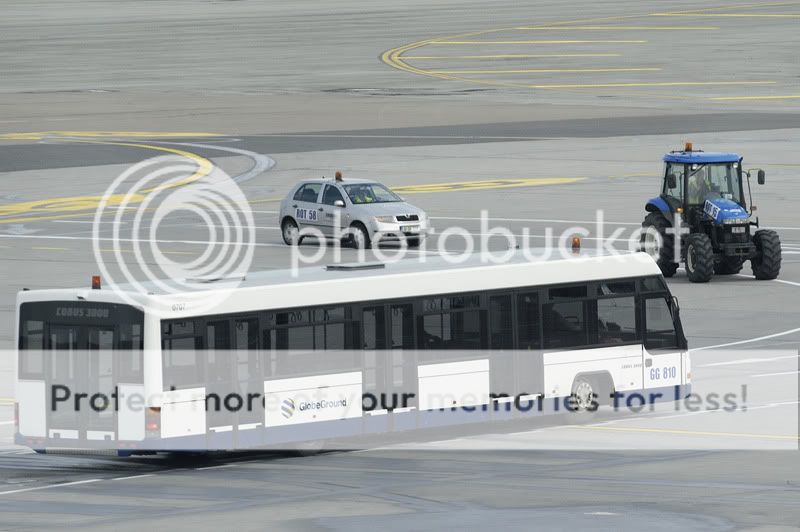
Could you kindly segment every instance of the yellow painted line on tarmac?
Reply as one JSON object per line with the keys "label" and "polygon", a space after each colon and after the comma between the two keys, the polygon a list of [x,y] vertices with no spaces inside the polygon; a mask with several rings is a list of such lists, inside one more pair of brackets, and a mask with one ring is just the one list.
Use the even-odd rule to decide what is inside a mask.
{"label": "yellow painted line on tarmac", "polygon": [[264,198],[260,199],[251,200],[247,203],[254,204],[263,203],[278,202],[282,201],[283,198]]}
{"label": "yellow painted line on tarmac", "polygon": [[648,178],[659,177],[660,174],[646,173],[632,173],[628,174],[624,174],[616,175],[609,176],[610,179],[631,178]]}
{"label": "yellow painted line on tarmac", "polygon": [[549,30],[559,31],[574,30],[611,30],[634,31],[642,30],[653,31],[694,31],[719,30],[721,27],[711,26],[626,26],[604,25],[596,26],[525,26],[514,28],[517,30],[528,30],[532,31]]}
{"label": "yellow painted line on tarmac", "polygon": [[774,81],[724,81],[690,82],[645,82],[623,83],[580,84],[558,84],[536,85],[527,85],[528,88],[549,89],[559,89],[606,88],[635,87],[664,87],[687,86],[705,86],[728,85],[759,85],[774,84],[778,82]]}
{"label": "yellow painted line on tarmac", "polygon": [[15,401],[15,399],[11,397],[0,397],[0,404],[5,403],[14,403]]}
{"label": "yellow painted line on tarmac", "polygon": [[648,15],[655,17],[718,17],[741,18],[800,18],[800,13],[779,14],[765,13],[655,13]]}
{"label": "yellow painted line on tarmac", "polygon": [[432,71],[433,73],[446,74],[498,74],[521,73],[592,73],[625,72],[646,72],[660,71],[662,68],[576,68],[572,69],[519,69],[497,70],[446,70]]}
{"label": "yellow painted line on tarmac", "polygon": [[[146,194],[180,186],[196,181],[210,174],[214,166],[211,161],[199,155],[184,150],[168,147],[137,143],[68,139],[62,139],[65,141],[106,145],[123,146],[159,151],[181,156],[194,162],[198,166],[193,174],[186,178],[178,181],[141,190],[139,194],[119,194],[108,196],[82,196],[54,198],[0,205],[0,216],[16,216],[29,214],[63,212],[68,213],[78,211],[95,211],[101,201],[105,201],[107,206],[115,206],[124,203],[139,203],[144,200]],[[0,219],[0,224],[17,223],[62,218],[66,215],[37,216],[7,219]]]}
{"label": "yellow painted line on tarmac", "polygon": [[770,96],[745,96],[723,97],[713,97],[709,100],[727,101],[744,100],[777,100],[796,99],[800,99],[800,95],[774,95]]}
{"label": "yellow painted line on tarmac", "polygon": [[701,436],[720,436],[746,438],[768,439],[796,441],[800,440],[797,435],[782,435],[730,432],[698,431],[675,429],[641,428],[637,427],[622,427],[600,426],[578,426],[574,425],[570,428],[626,432],[634,432]]}
{"label": "yellow painted line on tarmac", "polygon": [[41,140],[46,138],[59,137],[98,138],[169,138],[210,137],[222,136],[220,134],[205,132],[168,132],[146,131],[46,131],[44,132],[23,132],[0,134],[0,140]]}
{"label": "yellow painted line on tarmac", "polygon": [[482,60],[505,59],[551,58],[562,58],[609,57],[619,57],[623,54],[615,53],[592,53],[582,54],[578,53],[572,54],[508,54],[486,55],[450,56],[441,55],[437,56],[433,55],[429,56],[403,56],[403,60]]}
{"label": "yellow painted line on tarmac", "polygon": [[393,191],[400,194],[429,193],[450,192],[472,190],[482,190],[551,185],[574,183],[586,179],[585,177],[555,177],[551,178],[498,179],[490,180],[483,180],[425,184],[392,187]]}
{"label": "yellow painted line on tarmac", "polygon": [[640,44],[647,43],[647,40],[510,40],[498,41],[476,40],[453,40],[449,41],[433,41],[427,44],[461,45],[484,44],[500,44],[504,45],[523,44]]}
{"label": "yellow painted line on tarmac", "polygon": [[52,247],[38,246],[34,246],[30,249],[38,250],[53,251],[68,251],[69,249],[70,248],[58,247]]}

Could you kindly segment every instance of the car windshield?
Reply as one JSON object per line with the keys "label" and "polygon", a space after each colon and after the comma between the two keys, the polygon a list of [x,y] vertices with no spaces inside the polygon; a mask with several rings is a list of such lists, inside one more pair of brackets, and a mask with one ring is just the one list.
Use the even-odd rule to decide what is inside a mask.
{"label": "car windshield", "polygon": [[344,189],[353,204],[383,203],[392,202],[399,202],[403,200],[383,185],[376,183],[363,183],[361,184],[352,184],[344,185]]}
{"label": "car windshield", "polygon": [[742,203],[740,182],[739,181],[738,163],[720,163],[691,166],[688,179],[689,203],[696,205],[703,203],[706,199],[723,198],[728,199],[740,204]]}

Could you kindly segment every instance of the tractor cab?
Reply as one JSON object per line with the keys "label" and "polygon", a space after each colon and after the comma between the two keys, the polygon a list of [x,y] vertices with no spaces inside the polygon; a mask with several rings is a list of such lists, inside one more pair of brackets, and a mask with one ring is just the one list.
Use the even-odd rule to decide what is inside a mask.
{"label": "tractor cab", "polygon": [[[664,156],[665,167],[663,184],[660,197],[669,205],[671,213],[682,212],[689,223],[708,222],[714,225],[728,224],[732,223],[749,224],[750,213],[748,211],[743,178],[750,175],[741,168],[742,159],[738,154],[728,153],[708,153],[701,151],[693,151],[688,143],[685,150],[672,152]],[[764,178],[763,170],[759,170],[759,182],[763,184]]]}
{"label": "tractor cab", "polygon": [[[751,227],[759,227],[758,218],[752,219],[754,210],[749,180],[752,172],[742,169],[742,157],[733,153],[706,152],[693,149],[692,143],[687,143],[684,149],[666,154],[663,159],[665,164],[660,195],[648,201],[646,207],[648,214],[643,224],[646,231],[642,242],[653,248],[654,232],[659,235],[658,262],[665,276],[673,276],[680,262],[685,260],[687,273],[693,282],[707,282],[713,273],[730,274],[739,272],[745,259],[753,261],[755,277],[768,279],[777,277],[780,266],[780,243],[774,231],[760,230],[751,235]],[[757,169],[758,184],[765,184],[765,172]],[[766,245],[770,255],[765,262],[762,248]],[[686,237],[675,239],[676,228]],[[777,241],[777,255],[773,252]],[[647,228],[652,228],[647,238]],[[671,250],[663,249],[669,245]]]}

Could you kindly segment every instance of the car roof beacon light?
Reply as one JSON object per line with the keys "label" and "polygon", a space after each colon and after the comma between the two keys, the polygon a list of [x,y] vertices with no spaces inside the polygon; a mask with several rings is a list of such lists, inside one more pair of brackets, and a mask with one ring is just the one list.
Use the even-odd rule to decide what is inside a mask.
{"label": "car roof beacon light", "polygon": [[101,276],[99,275],[93,275],[91,278],[91,288],[95,290],[97,290],[101,289]]}

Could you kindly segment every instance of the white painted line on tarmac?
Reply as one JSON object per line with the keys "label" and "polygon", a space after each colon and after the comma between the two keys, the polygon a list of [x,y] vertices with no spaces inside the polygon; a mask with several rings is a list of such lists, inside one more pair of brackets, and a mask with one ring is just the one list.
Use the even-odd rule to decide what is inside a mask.
{"label": "white painted line on tarmac", "polygon": [[7,495],[26,492],[43,490],[55,488],[72,486],[98,482],[104,479],[89,479],[85,480],[64,483],[54,484],[45,486],[41,486],[0,492],[0,495]]}
{"label": "white painted line on tarmac", "polygon": [[227,468],[233,467],[237,465],[238,464],[224,464],[222,465],[210,466],[204,467],[192,468],[197,471],[209,470]]}
{"label": "white painted line on tarmac", "polygon": [[155,476],[154,472],[149,474],[131,475],[133,476],[118,477],[110,479],[111,480],[128,480]]}
{"label": "white painted line on tarmac", "polygon": [[[154,240],[146,239],[101,237],[96,239],[99,241],[124,242],[139,243],[161,243],[184,244],[211,245],[230,245],[226,242],[214,242],[194,240],[168,240],[158,239]],[[0,238],[16,238],[39,239],[70,240],[88,241],[95,240],[93,237],[88,236],[84,237],[78,236],[50,235],[24,235],[0,234]],[[251,243],[243,242],[239,245],[251,247],[288,247],[284,244],[272,243]]]}
{"label": "white painted line on tarmac", "polygon": [[795,371],[770,373],[751,375],[751,377],[765,377],[774,376],[793,375],[797,375],[800,371],[798,370],[793,370]]}
{"label": "white painted line on tarmac", "polygon": [[747,344],[789,335],[797,333],[800,333],[800,328],[796,328],[772,334],[754,338],[738,341],[721,344],[690,349],[690,352],[702,351],[712,349],[717,349],[721,348]]}
{"label": "white painted line on tarmac", "polygon": [[11,425],[15,423],[13,420],[11,421],[0,421],[0,425]]}
{"label": "white painted line on tarmac", "polygon": [[[96,222],[93,220],[72,220],[58,219],[50,220],[50,222],[57,223],[83,224],[93,224]],[[126,224],[129,222],[118,220],[111,220],[109,221],[103,221],[102,223],[103,225],[110,224],[114,224],[118,225],[122,224]]]}
{"label": "white painted line on tarmac", "polygon": [[[523,222],[561,223],[568,224],[596,224],[598,220],[574,220],[552,219],[517,218],[503,218],[489,217],[485,218],[475,217],[459,217],[437,216],[428,218],[432,220],[438,219],[443,220],[472,221],[479,221],[483,220],[492,221]],[[611,225],[641,226],[641,222],[614,222],[604,220],[602,224]]]}
{"label": "white painted line on tarmac", "polygon": [[760,363],[786,359],[800,358],[800,355],[795,354],[791,355],[777,357],[765,358],[754,358],[742,359],[730,361],[706,364],[702,365],[697,365],[694,367],[714,367],[732,365],[755,363]]}

